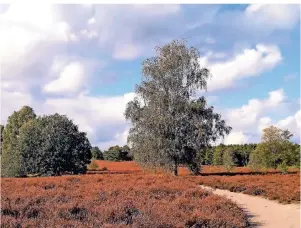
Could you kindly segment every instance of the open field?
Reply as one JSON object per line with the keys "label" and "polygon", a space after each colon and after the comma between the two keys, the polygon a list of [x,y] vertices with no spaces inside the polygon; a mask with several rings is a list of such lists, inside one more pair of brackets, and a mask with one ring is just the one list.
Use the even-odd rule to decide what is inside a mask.
{"label": "open field", "polygon": [[[271,169],[265,174],[260,174],[252,171],[246,167],[236,167],[228,173],[223,167],[213,166],[202,166],[202,176],[198,177],[194,177],[199,179],[201,184],[207,185],[215,188],[226,189],[236,192],[241,192],[252,195],[259,195],[272,200],[276,200],[282,203],[300,202],[300,171],[297,169],[289,169],[290,173],[285,175],[279,174],[279,171]],[[104,167],[108,168],[107,174],[116,172],[121,173],[135,173],[142,172],[138,165],[134,162],[120,162],[98,161],[99,169]],[[180,176],[186,176],[190,174],[187,169],[182,166],[179,170]]]}
{"label": "open field", "polygon": [[126,174],[116,175],[94,175],[29,178],[2,178],[2,212],[1,216],[2,222],[2,227],[130,227],[222,227],[248,227],[248,219],[243,210],[229,200],[203,190],[198,186],[199,180],[193,177],[175,177],[160,175]]}
{"label": "open field", "polygon": [[101,174],[94,174],[78,176],[45,177],[33,178],[2,178],[1,200],[2,208],[2,227],[41,227],[165,227],[198,227],[197,224],[206,227],[246,227],[250,224],[246,213],[234,203],[223,197],[214,195],[200,188],[200,184],[254,195],[258,195],[285,203],[300,202],[300,173],[292,169],[290,174],[282,175],[273,170],[266,174],[253,174],[246,168],[236,168],[229,174],[221,167],[203,166],[203,176],[190,176],[188,170],[180,167],[180,177],[160,174],[146,174],[133,162],[119,162],[97,161],[100,169],[106,167],[109,171],[95,171]]}
{"label": "open field", "polygon": [[[94,162],[96,162],[99,167],[99,168],[95,170],[91,170],[90,173],[92,173],[95,171],[98,173],[141,173],[143,172],[139,166],[133,161],[128,161],[116,162],[101,160],[97,160]],[[203,165],[205,166],[201,166],[201,171],[203,176],[219,175],[228,176],[243,175],[258,174],[262,174],[259,172],[253,171],[247,167],[235,167],[229,172],[228,172],[221,166],[209,166]],[[180,167],[179,170],[179,175],[181,176],[190,174],[187,168],[185,167]],[[281,173],[277,170],[273,169],[268,169],[266,174],[274,174]],[[298,169],[294,168],[290,168],[288,173],[298,173],[299,171]],[[106,171],[100,171],[104,168],[108,168],[107,169]]]}

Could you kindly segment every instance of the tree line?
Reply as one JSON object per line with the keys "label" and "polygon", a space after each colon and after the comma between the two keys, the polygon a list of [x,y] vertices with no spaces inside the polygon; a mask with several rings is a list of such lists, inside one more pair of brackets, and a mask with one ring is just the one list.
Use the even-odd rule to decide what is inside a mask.
{"label": "tree line", "polygon": [[102,151],[96,146],[92,147],[91,154],[92,152],[92,159],[99,160],[118,161],[132,161],[133,159],[133,155],[132,157],[131,151],[128,145],[125,145],[121,147],[117,145],[113,146],[110,146],[108,150]]}
{"label": "tree line", "polygon": [[246,166],[257,171],[271,168],[278,169],[285,173],[289,166],[300,167],[300,145],[290,141],[292,134],[287,130],[283,130],[274,126],[269,127],[264,129],[261,142],[257,144],[252,143],[240,145],[221,145],[209,147],[204,153],[200,152],[199,154],[202,165],[211,165],[224,166],[228,171],[233,167],[239,167]]}

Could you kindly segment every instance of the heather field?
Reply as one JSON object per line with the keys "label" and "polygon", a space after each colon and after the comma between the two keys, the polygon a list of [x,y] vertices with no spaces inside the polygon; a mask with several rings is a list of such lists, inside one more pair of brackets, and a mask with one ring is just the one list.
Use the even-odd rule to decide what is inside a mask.
{"label": "heather field", "polygon": [[174,177],[165,175],[125,174],[119,174],[71,176],[37,178],[2,178],[2,213],[1,217],[2,223],[1,227],[163,227],[248,227],[248,219],[245,213],[235,204],[229,200],[212,194],[199,188],[199,179],[187,176]]}
{"label": "heather field", "polygon": [[201,184],[221,189],[225,189],[229,190],[233,192],[240,192],[251,195],[262,196],[271,200],[276,200],[282,203],[295,203],[300,202],[300,172],[296,172],[298,173],[293,173],[284,175],[280,174],[249,175],[223,176],[211,176],[201,177]]}
{"label": "heather field", "polygon": [[[226,189],[235,192],[242,192],[246,194],[262,196],[269,199],[278,201],[282,203],[289,203],[300,202],[300,172],[298,169],[294,168],[289,169],[289,173],[285,175],[280,174],[278,170],[270,169],[265,173],[260,173],[252,171],[246,167],[236,167],[228,173],[222,166],[202,166],[202,176],[193,178],[198,179],[200,184],[208,185],[215,188]],[[98,161],[99,169],[106,167],[108,171],[100,171],[106,173],[142,173],[142,172],[138,165],[134,162],[120,162]],[[179,173],[180,176],[189,176],[189,171],[185,168],[180,166]]]}
{"label": "heather field", "polygon": [[25,178],[2,178],[1,195],[2,212],[1,217],[2,223],[1,227],[163,227],[248,227],[249,223],[246,213],[234,203],[223,197],[214,195],[200,188],[199,184],[254,195],[258,195],[285,203],[300,202],[300,173],[292,169],[290,174],[284,175],[278,174],[276,170],[271,170],[266,174],[253,174],[246,168],[234,168],[229,176],[222,167],[204,166],[202,171],[204,176],[190,176],[185,167],[180,168],[180,177],[163,174],[152,174],[143,172],[135,162],[119,162],[97,161],[100,170],[106,167],[108,171],[93,171],[99,174],[89,171],[90,175],[51,177]]}

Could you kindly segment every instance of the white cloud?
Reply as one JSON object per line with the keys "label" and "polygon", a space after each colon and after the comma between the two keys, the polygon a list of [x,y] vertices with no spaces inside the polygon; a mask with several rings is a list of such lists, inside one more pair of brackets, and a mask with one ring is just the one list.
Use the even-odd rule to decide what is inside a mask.
{"label": "white cloud", "polygon": [[270,126],[275,126],[279,128],[284,130],[287,129],[294,135],[293,137],[295,140],[300,142],[300,138],[301,134],[300,135],[301,125],[301,112],[299,109],[294,115],[288,116],[285,118],[278,121],[274,121],[269,117],[264,117],[260,119],[258,130],[259,131],[259,135],[262,135],[264,129]]}
{"label": "white cloud", "polygon": [[[0,15],[1,31],[0,42],[1,88],[1,122],[5,123],[7,116],[24,105],[31,105],[38,114],[51,114],[55,112],[68,115],[82,130],[87,132],[91,142],[104,147],[114,144],[124,144],[128,133],[129,125],[125,120],[123,114],[126,102],[133,98],[133,93],[111,97],[100,97],[78,92],[90,89],[88,80],[91,76],[91,72],[99,63],[99,55],[110,56],[119,60],[129,60],[149,54],[153,47],[167,42],[186,31],[177,28],[186,28],[192,21],[186,18],[180,5],[147,5],[99,6],[91,5],[81,6],[77,5],[59,6],[40,4],[33,6],[27,4],[4,7],[0,6]],[[227,55],[222,52],[210,52],[202,60],[211,67],[214,74],[213,82],[209,83],[209,91],[233,86],[236,81],[244,78],[258,75],[263,72],[274,68],[283,59],[277,46],[257,45],[256,48],[243,50],[231,59],[227,59]],[[234,127],[233,132],[227,138],[228,142],[237,140],[243,142],[250,139],[250,135],[245,132],[257,127],[261,119],[261,125],[265,123],[263,116],[268,108],[279,108],[286,98],[282,89],[270,93],[269,97],[263,100],[253,99],[247,104],[237,109],[227,110],[225,117]],[[246,25],[245,30],[262,32],[280,29],[290,29],[298,20],[292,7],[285,5],[284,15],[271,6],[251,7],[243,13],[244,19],[242,24]],[[198,14],[204,19],[199,22],[192,16],[195,28],[213,22],[218,11],[216,7],[204,9],[202,5],[203,12]],[[300,126],[300,113],[296,116],[290,116],[276,123],[282,126]],[[203,40],[209,44],[219,43],[218,37],[206,31]],[[88,56],[97,55],[96,63],[91,63],[86,59],[77,55]],[[50,98],[46,96],[53,95],[69,95],[63,98]],[[217,96],[208,97],[209,103],[216,102]],[[40,94],[40,89],[44,89],[44,93]],[[71,57],[68,52],[73,52]]]}
{"label": "white cloud", "polygon": [[127,139],[129,132],[129,128],[127,128],[122,132],[118,133],[115,135],[114,135],[113,139],[108,141],[102,142],[97,143],[97,146],[101,149],[107,149],[112,146],[115,145],[121,145],[119,146],[126,145],[127,143]]}
{"label": "white cloud", "polygon": [[94,17],[93,17],[88,20],[88,24],[94,24],[96,21]]}
{"label": "white cloud", "polygon": [[259,119],[259,123],[258,130],[260,134],[262,133],[263,129],[264,129],[272,125],[272,119],[268,117],[263,117]]}
{"label": "white cloud", "polygon": [[[160,32],[160,37],[164,36],[163,27],[171,27],[164,24],[162,20],[170,16],[178,15],[181,9],[180,5],[127,5],[113,6],[109,5],[95,6],[94,5],[86,9],[91,13],[76,15],[79,19],[88,22],[88,28],[86,27],[87,23],[76,27],[80,27],[80,37],[91,39],[97,39],[99,48],[104,49],[112,54],[112,57],[121,60],[125,60],[137,58],[143,54],[148,50],[153,49],[158,40],[157,37]],[[151,42],[155,45],[150,45]]]}
{"label": "white cloud", "polygon": [[282,129],[287,129],[291,131],[295,136],[295,138],[296,138],[300,139],[301,121],[301,112],[299,109],[295,115],[286,117],[285,119],[281,120],[276,123],[276,126],[280,127]]}
{"label": "white cloud", "polygon": [[69,41],[76,40],[76,36],[71,31],[71,29],[68,23],[60,18],[57,12],[57,8],[53,5],[37,4],[33,7],[28,4],[11,4],[0,16],[1,29],[0,44],[0,60],[2,81],[10,85],[11,89],[15,87],[21,88],[25,91],[30,87],[39,83],[41,78],[41,74],[45,74],[46,67],[48,64],[49,59],[53,57],[58,49],[56,45],[62,43],[66,44]]}
{"label": "white cloud", "polygon": [[255,49],[245,49],[240,53],[230,60],[212,63],[209,61],[211,54],[200,58],[201,67],[208,67],[213,77],[208,81],[208,90],[211,91],[231,87],[239,80],[245,78],[259,75],[264,71],[273,69],[282,59],[280,51],[278,47],[274,45],[266,45],[258,44]]}
{"label": "white cloud", "polygon": [[234,131],[232,132],[228,135],[225,137],[224,142],[225,145],[234,144],[243,144],[248,143],[248,137],[241,131],[239,131],[237,132]]}
{"label": "white cloud", "polygon": [[1,116],[0,121],[1,119],[1,125],[6,124],[7,118],[11,115],[13,111],[18,110],[23,106],[26,105],[31,105],[33,101],[33,99],[30,94],[16,91],[8,91],[2,90],[1,93]]}
{"label": "white cloud", "polygon": [[278,5],[274,4],[258,5],[254,4],[248,6],[245,11],[245,15],[246,19],[250,23],[255,27],[259,27],[263,30],[268,30],[272,31],[276,29],[285,29],[283,30],[292,29],[296,25],[300,17],[300,11],[299,6],[292,4],[284,4]]}
{"label": "white cloud", "polygon": [[62,93],[64,94],[69,93],[73,93],[78,91],[84,86],[85,78],[85,71],[84,67],[81,63],[77,62],[72,62],[70,63],[64,67],[60,73],[59,78],[52,81],[44,86],[44,91],[50,93]]}
{"label": "white cloud", "polygon": [[296,140],[299,141],[301,126],[301,110],[297,111],[295,115],[288,116],[281,120],[274,120],[267,115],[274,113],[285,113],[284,111],[288,109],[289,103],[286,103],[286,96],[283,89],[279,89],[274,91],[269,92],[269,96],[265,99],[250,99],[247,104],[242,106],[238,108],[229,109],[221,111],[222,117],[226,120],[226,124],[232,127],[232,131],[229,135],[225,137],[224,142],[226,144],[258,142],[262,134],[263,129],[273,125],[282,129],[287,129],[293,133]]}
{"label": "white cloud", "polygon": [[126,121],[124,115],[126,104],[134,98],[134,93],[127,93],[121,96],[107,97],[102,97],[90,96],[82,93],[74,97],[64,98],[49,98],[42,104],[37,104],[35,110],[40,114],[53,114],[56,112],[66,115],[74,121],[74,123],[79,125],[80,130],[88,133],[88,136],[92,143],[100,145],[101,144],[105,145],[105,142],[112,141],[119,141],[122,145],[126,137],[124,132],[129,128],[129,124]]}
{"label": "white cloud", "polygon": [[113,56],[116,59],[127,59],[129,60],[134,59],[138,56],[139,56],[141,49],[139,46],[134,45],[130,43],[123,43],[117,42],[114,49]]}
{"label": "white cloud", "polygon": [[242,130],[253,126],[257,123],[259,119],[265,112],[270,111],[282,105],[286,98],[285,94],[283,89],[279,89],[274,91],[269,92],[269,95],[267,99],[260,100],[258,99],[253,99],[249,100],[247,105],[243,105],[242,107],[238,108],[231,109],[226,111],[226,115],[227,123],[231,126],[237,130]]}

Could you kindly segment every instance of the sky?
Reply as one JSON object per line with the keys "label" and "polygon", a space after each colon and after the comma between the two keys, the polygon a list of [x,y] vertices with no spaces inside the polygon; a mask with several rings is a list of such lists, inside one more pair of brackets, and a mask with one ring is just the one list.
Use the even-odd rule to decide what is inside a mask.
{"label": "sky", "polygon": [[293,141],[300,142],[301,113],[300,108],[300,9],[299,5],[161,5],[56,5],[38,4],[30,5],[26,3],[14,5],[0,5],[0,22],[1,34],[0,39],[1,107],[1,124],[6,124],[8,116],[25,105],[31,106],[38,116],[57,113],[66,115],[78,125],[80,130],[86,132],[92,145],[105,149],[115,144],[124,145],[131,125],[123,116],[126,105],[135,96],[135,85],[141,82],[141,64],[144,59],[155,55],[154,47],[166,44],[174,39],[187,39],[187,45],[195,47],[200,51],[200,65],[210,70],[212,76],[208,82],[208,91],[198,91],[198,95],[204,95],[208,101],[233,129],[229,135],[219,141],[227,144],[256,143],[260,141],[262,129],[271,125],[290,130],[294,135]]}

